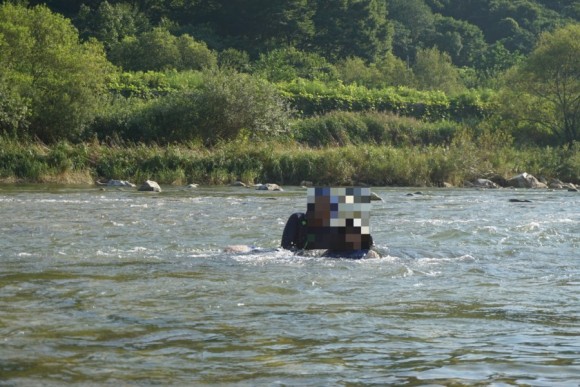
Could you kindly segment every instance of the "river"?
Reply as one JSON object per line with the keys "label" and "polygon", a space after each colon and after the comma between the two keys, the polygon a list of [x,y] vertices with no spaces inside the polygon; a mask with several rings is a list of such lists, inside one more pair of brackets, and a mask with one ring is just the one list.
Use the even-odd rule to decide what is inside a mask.
{"label": "river", "polygon": [[[160,195],[128,189],[100,189],[93,187],[0,185],[0,386],[121,385],[418,385],[577,386],[580,381],[580,196],[577,192],[537,190],[422,189],[421,195],[408,188],[372,188],[384,201],[372,203],[371,234],[383,258],[356,260],[296,256],[276,249],[287,217],[293,212],[306,210],[306,190],[288,186],[284,192],[261,192],[243,188],[207,187],[190,190],[166,186]],[[248,254],[224,254],[222,248],[234,244],[251,244],[264,250]],[[526,199],[528,203],[513,203],[509,199]]]}

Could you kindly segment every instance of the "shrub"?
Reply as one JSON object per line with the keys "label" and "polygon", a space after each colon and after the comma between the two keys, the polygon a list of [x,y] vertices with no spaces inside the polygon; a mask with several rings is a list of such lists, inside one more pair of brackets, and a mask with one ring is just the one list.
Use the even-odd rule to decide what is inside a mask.
{"label": "shrub", "polygon": [[221,69],[228,69],[235,70],[241,72],[248,72],[251,67],[249,54],[247,52],[238,50],[234,48],[229,48],[220,52],[218,56],[218,63]]}
{"label": "shrub", "polygon": [[255,64],[254,69],[255,73],[272,82],[290,81],[297,78],[324,80],[331,80],[336,79],[336,69],[321,56],[319,54],[303,52],[292,47],[276,49],[266,54],[261,54],[259,59]]}
{"label": "shrub", "polygon": [[309,116],[327,113],[334,110],[357,111],[373,110],[383,112],[389,112],[424,120],[435,121],[444,119],[458,121],[478,121],[487,115],[492,106],[490,95],[484,92],[467,92],[450,97],[441,91],[420,91],[403,87],[391,87],[380,89],[368,89],[362,86],[353,85],[345,85],[339,82],[326,83],[318,81],[309,81],[301,79],[296,79],[290,82],[281,82],[276,85],[295,110],[299,112],[304,116]]}
{"label": "shrub", "polygon": [[336,111],[324,115],[307,118],[295,122],[293,126],[293,136],[299,142],[313,147],[334,146],[343,146],[351,144],[371,144],[401,146],[424,145],[444,145],[449,144],[455,132],[460,128],[460,124],[448,121],[441,121],[434,123],[420,121],[413,118],[378,112],[344,112]]}
{"label": "shrub", "polygon": [[[165,144],[176,142],[184,143],[197,142],[212,146],[221,141],[231,140],[240,137],[253,140],[268,135],[277,135],[287,132],[290,118],[290,110],[280,96],[278,90],[266,81],[254,76],[228,71],[207,71],[201,73],[191,72],[186,75],[169,73],[161,78],[170,92],[148,100],[118,96],[111,105],[109,111],[96,119],[91,128],[91,132],[100,138],[117,137],[128,141]],[[190,87],[174,88],[178,79],[183,79]]]}
{"label": "shrub", "polygon": [[200,89],[191,95],[191,107],[194,111],[195,118],[193,125],[203,142],[209,145],[214,145],[220,140],[232,139],[242,135],[254,138],[258,138],[267,135],[276,135],[288,131],[289,108],[280,97],[278,91],[269,83],[259,78],[245,74],[226,72],[207,72],[205,82]]}
{"label": "shrub", "polygon": [[370,89],[383,88],[391,86],[412,86],[415,82],[413,73],[402,60],[389,53],[376,63],[366,64],[363,59],[356,57],[350,57],[342,60],[336,65],[339,77],[345,84],[354,84],[364,86]]}
{"label": "shrub", "polygon": [[135,97],[143,99],[149,99],[160,96],[166,95],[176,87],[170,84],[166,73],[150,71],[144,72],[124,72],[117,75],[109,84],[109,89],[113,94],[122,96],[127,98],[131,97]]}

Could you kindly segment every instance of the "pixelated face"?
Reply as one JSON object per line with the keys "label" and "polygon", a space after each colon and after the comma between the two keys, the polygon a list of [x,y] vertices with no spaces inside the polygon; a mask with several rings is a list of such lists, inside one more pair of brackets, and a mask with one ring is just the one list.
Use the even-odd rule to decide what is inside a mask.
{"label": "pixelated face", "polygon": [[370,227],[371,193],[370,188],[356,187],[344,187],[338,188],[324,187],[308,188],[306,220],[307,218],[307,249],[330,249],[340,251],[367,249],[371,248]]}

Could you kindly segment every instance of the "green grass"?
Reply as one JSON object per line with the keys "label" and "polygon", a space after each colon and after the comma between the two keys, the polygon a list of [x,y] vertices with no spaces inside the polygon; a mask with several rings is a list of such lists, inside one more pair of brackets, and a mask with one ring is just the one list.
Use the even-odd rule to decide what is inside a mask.
{"label": "green grass", "polygon": [[272,182],[287,185],[298,185],[304,179],[318,184],[337,185],[366,184],[378,186],[438,186],[446,182],[456,185],[481,177],[499,176],[509,178],[522,172],[529,172],[537,177],[558,178],[567,182],[580,183],[580,146],[557,148],[535,148],[515,149],[498,134],[483,134],[476,137],[470,132],[457,133],[449,145],[413,145],[401,146],[364,144],[313,148],[288,140],[284,142],[229,142],[208,150],[199,146],[173,145],[165,146],[134,144],[106,145],[97,142],[77,144],[62,142],[49,146],[34,142],[20,142],[0,136],[0,182],[64,183],[91,183],[97,180],[122,179],[139,183],[149,178],[163,184],[183,185],[193,183],[216,185],[228,184],[238,179],[247,183]]}

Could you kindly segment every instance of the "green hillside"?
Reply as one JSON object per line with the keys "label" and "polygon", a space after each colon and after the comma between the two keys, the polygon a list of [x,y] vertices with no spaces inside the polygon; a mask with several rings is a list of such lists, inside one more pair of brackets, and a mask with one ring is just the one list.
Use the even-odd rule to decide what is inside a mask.
{"label": "green hillside", "polygon": [[[486,137],[506,139],[504,145],[527,152],[532,148],[563,147],[576,150],[580,132],[580,2],[573,0],[293,0],[278,2],[267,0],[151,0],[133,1],[67,0],[5,0],[0,5],[0,131],[6,144],[40,142],[50,146],[63,142],[168,145],[217,149],[225,144],[265,141],[312,149],[349,146],[386,146],[404,148],[445,149],[469,137],[472,144]],[[574,180],[580,170],[566,173]],[[503,175],[518,170],[504,167]]]}

